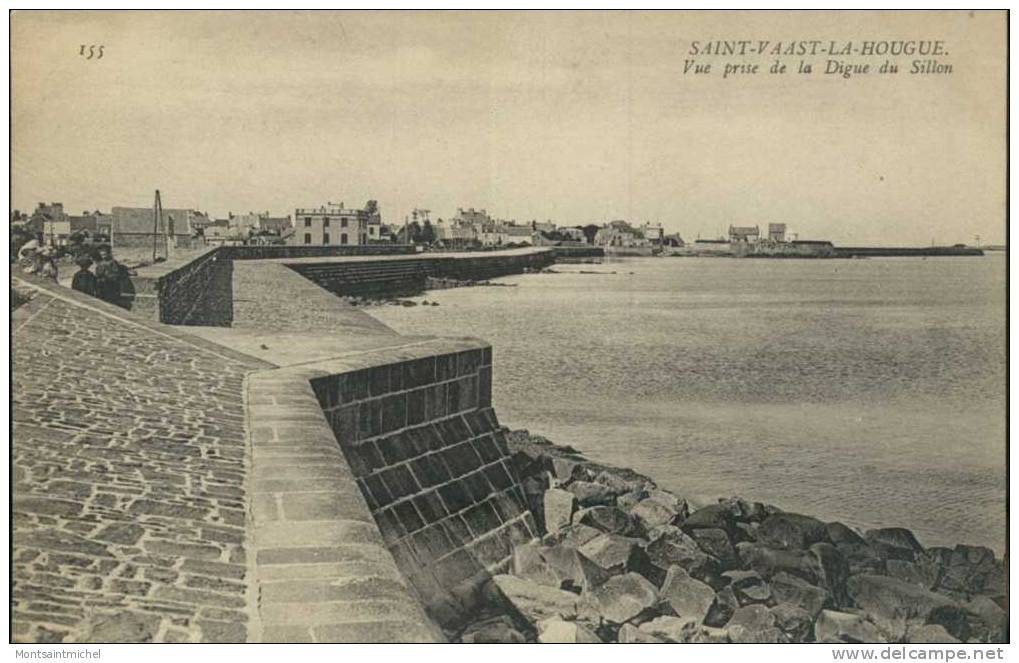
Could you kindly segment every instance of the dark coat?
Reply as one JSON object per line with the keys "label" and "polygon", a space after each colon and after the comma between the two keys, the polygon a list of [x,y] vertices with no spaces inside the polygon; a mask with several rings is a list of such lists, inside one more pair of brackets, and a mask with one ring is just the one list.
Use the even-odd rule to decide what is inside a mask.
{"label": "dark coat", "polygon": [[97,296],[97,277],[88,270],[79,270],[73,277],[71,286],[73,289],[94,297]]}
{"label": "dark coat", "polygon": [[97,284],[96,285],[96,292],[98,297],[108,302],[114,303],[118,303],[121,293],[121,281],[124,271],[121,265],[117,261],[112,260],[101,261],[96,264],[95,268]]}

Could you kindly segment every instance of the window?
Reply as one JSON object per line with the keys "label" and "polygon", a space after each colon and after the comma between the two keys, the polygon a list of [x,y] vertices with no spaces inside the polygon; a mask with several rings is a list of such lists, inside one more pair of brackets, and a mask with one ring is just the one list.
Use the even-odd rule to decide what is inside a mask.
{"label": "window", "polygon": [[304,223],[305,227],[310,227],[311,225],[311,217],[305,217],[304,219]]}
{"label": "window", "polygon": [[348,236],[346,233],[342,233],[340,237],[340,244],[344,245],[348,244]]}
{"label": "window", "polygon": [[329,217],[323,217],[323,227],[329,227],[329,221],[330,221]]}
{"label": "window", "polygon": [[311,244],[311,234],[309,233],[305,233],[304,236],[304,244]]}
{"label": "window", "polygon": [[324,233],[323,236],[323,244],[328,245],[329,245],[330,242],[330,238],[329,233]]}
{"label": "window", "polygon": [[348,224],[348,220],[346,218],[342,218],[341,221],[341,228],[347,228]]}

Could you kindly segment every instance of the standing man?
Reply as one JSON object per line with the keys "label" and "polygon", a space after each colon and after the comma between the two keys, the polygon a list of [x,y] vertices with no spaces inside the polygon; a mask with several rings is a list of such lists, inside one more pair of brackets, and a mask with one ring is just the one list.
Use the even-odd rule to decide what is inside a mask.
{"label": "standing man", "polygon": [[91,259],[86,255],[81,255],[76,262],[80,269],[73,277],[71,287],[73,289],[94,297],[97,296],[97,281],[96,277],[89,269],[93,263]]}
{"label": "standing man", "polygon": [[99,252],[99,260],[96,264],[95,270],[96,286],[96,294],[100,299],[116,305],[120,305],[121,289],[121,281],[124,269],[117,261],[113,259],[111,251],[108,247],[100,247]]}

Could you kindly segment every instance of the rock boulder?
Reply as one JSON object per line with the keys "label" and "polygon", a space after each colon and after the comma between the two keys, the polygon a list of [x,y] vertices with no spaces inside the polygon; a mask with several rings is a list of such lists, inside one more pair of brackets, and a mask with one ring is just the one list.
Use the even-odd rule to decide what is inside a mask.
{"label": "rock boulder", "polygon": [[605,505],[609,506],[614,505],[616,496],[611,489],[603,484],[597,482],[581,481],[575,481],[566,488],[575,495],[577,502],[581,507],[586,507],[600,505]]}
{"label": "rock boulder", "polygon": [[694,511],[687,516],[683,523],[683,529],[689,533],[699,529],[720,529],[727,532],[732,531],[734,520],[732,510],[725,504],[710,504]]}
{"label": "rock boulder", "polygon": [[778,604],[786,604],[804,610],[813,620],[823,608],[830,605],[830,595],[826,590],[811,584],[800,578],[784,572],[780,572],[772,576],[769,583],[775,600]]}
{"label": "rock boulder", "polygon": [[736,552],[726,531],[722,529],[712,528],[697,528],[689,531],[689,535],[697,544],[702,551],[718,560],[721,567],[726,568],[733,568],[737,562]]}
{"label": "rock boulder", "polygon": [[548,644],[599,644],[603,642],[593,631],[582,625],[572,621],[566,621],[556,616],[542,621],[537,624],[538,635],[537,639],[539,643]]}
{"label": "rock boulder", "polygon": [[614,506],[595,506],[582,509],[577,513],[576,522],[586,525],[607,533],[630,537],[643,537],[646,533],[638,520],[633,516]]}
{"label": "rock boulder", "polygon": [[578,595],[510,575],[494,575],[487,584],[485,591],[487,597],[491,602],[502,606],[528,623],[535,625],[540,621],[553,617],[568,619],[576,619],[578,608]]}
{"label": "rock boulder", "polygon": [[773,548],[784,549],[803,550],[816,543],[828,541],[828,533],[825,524],[815,518],[795,513],[783,512],[771,515],[763,520],[760,527],[757,531],[757,541]]}
{"label": "rock boulder", "polygon": [[869,530],[865,533],[865,538],[872,548],[877,551],[880,556],[886,559],[895,559],[909,561],[913,561],[918,553],[922,553],[923,549],[910,530],[903,528],[881,528]]}
{"label": "rock boulder", "polygon": [[610,577],[595,564],[583,556],[575,549],[562,545],[547,546],[536,543],[529,543],[514,547],[511,565],[512,575],[540,584],[559,589],[579,591],[596,586]]}
{"label": "rock boulder", "polygon": [[715,600],[715,593],[710,586],[691,577],[687,571],[678,565],[673,565],[669,570],[660,592],[661,599],[668,604],[679,618],[701,625]]}
{"label": "rock boulder", "polygon": [[878,643],[887,642],[877,627],[862,616],[857,614],[827,610],[823,610],[818,617],[814,625],[815,639],[819,642]]}
{"label": "rock boulder", "polygon": [[576,509],[576,498],[572,492],[556,488],[552,488],[544,492],[543,501],[543,507],[544,521],[547,532],[556,534],[568,527],[571,523],[573,515]]}
{"label": "rock boulder", "polygon": [[846,582],[846,592],[852,603],[871,616],[875,623],[893,633],[898,632],[904,622],[938,623],[945,627],[953,636],[963,640],[968,639],[968,622],[964,610],[948,597],[895,578],[868,574],[859,574],[850,577]]}
{"label": "rock boulder", "polygon": [[623,624],[618,633],[617,642],[621,644],[658,644],[667,642],[667,641],[630,624]]}
{"label": "rock boulder", "polygon": [[626,623],[652,608],[658,601],[658,591],[646,578],[636,573],[627,573],[612,578],[593,590],[590,595],[597,603],[600,614],[604,621],[616,624]]}
{"label": "rock boulder", "polygon": [[731,642],[743,644],[754,643],[777,643],[788,642],[785,634],[777,627],[774,614],[766,607],[762,605],[749,605],[738,608],[725,626]]}
{"label": "rock boulder", "polygon": [[507,616],[498,616],[470,624],[465,628],[460,637],[461,642],[469,644],[521,644],[527,640]]}
{"label": "rock boulder", "polygon": [[717,560],[703,551],[696,541],[676,526],[664,526],[654,530],[649,534],[651,541],[644,547],[653,568],[648,576],[655,584],[661,586],[670,567],[676,565],[683,567],[695,578],[702,580],[719,572],[719,564]]}
{"label": "rock boulder", "polygon": [[629,571],[639,571],[649,566],[646,552],[639,546],[640,540],[611,534],[602,533],[578,548],[578,552],[593,563],[598,569],[609,575],[616,575]]}

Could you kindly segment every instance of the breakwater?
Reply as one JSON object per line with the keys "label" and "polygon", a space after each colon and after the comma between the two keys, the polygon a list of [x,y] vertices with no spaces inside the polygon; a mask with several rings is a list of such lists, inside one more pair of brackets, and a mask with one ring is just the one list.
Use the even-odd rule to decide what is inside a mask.
{"label": "breakwater", "polygon": [[647,476],[589,461],[570,447],[558,447],[523,430],[507,434],[514,463],[543,540],[514,548],[510,574],[496,575],[488,584],[489,610],[457,635],[464,642],[777,643],[789,642],[862,643],[893,642],[920,643],[1006,642],[1008,629],[1005,566],[987,547],[923,547],[908,529],[892,527],[859,532],[845,525],[734,497],[699,506],[660,488]]}
{"label": "breakwater", "polygon": [[392,296],[419,292],[425,289],[428,277],[464,280],[481,280],[543,268],[555,262],[556,254],[553,249],[525,249],[496,252],[448,254],[435,253],[412,255],[414,248],[397,245],[358,247],[317,247],[227,246],[210,249],[180,259],[141,268],[125,283],[123,301],[125,307],[140,315],[169,324],[209,326],[231,326],[234,320],[233,265],[234,261],[255,261],[282,264],[334,294],[357,296]]}
{"label": "breakwater", "polygon": [[940,247],[933,246],[929,247],[834,247],[834,257],[846,258],[861,257],[933,257],[956,256],[984,256],[984,251],[979,248],[959,246],[953,247]]}
{"label": "breakwater", "polygon": [[796,240],[787,242],[764,241],[758,242],[730,242],[722,240],[698,240],[694,243],[674,250],[669,255],[676,256],[722,257],[778,259],[862,258],[867,257],[934,257],[957,256],[981,256],[985,253],[980,248],[961,246],[899,247],[839,247],[828,241]]}
{"label": "breakwater", "polygon": [[405,258],[365,259],[338,261],[306,260],[287,262],[287,266],[329,291],[339,295],[362,296],[387,296],[416,293],[425,290],[428,278],[478,281],[542,268],[554,263],[556,255],[553,250],[525,250],[482,253],[445,254],[437,253]]}
{"label": "breakwater", "polygon": [[[925,548],[903,529],[862,532],[735,498],[705,507],[660,490],[648,477],[591,462],[568,449],[501,428],[491,405],[492,348],[482,340],[403,336],[321,290],[280,259],[230,262],[232,315],[243,313],[245,326],[215,325],[173,287],[159,291],[173,315],[195,322],[187,330],[157,323],[52,284],[24,278],[31,295],[15,314],[14,633],[18,641],[261,641],[265,642],[522,641],[1000,641],[1004,565],[981,547]],[[203,254],[201,262],[175,276],[184,290],[216,283],[213,255]],[[105,388],[112,378],[132,397],[118,400]],[[295,315],[302,304],[316,308],[309,316]],[[77,386],[92,398],[79,406]],[[38,349],[66,348],[52,357]]]}

